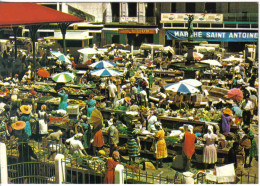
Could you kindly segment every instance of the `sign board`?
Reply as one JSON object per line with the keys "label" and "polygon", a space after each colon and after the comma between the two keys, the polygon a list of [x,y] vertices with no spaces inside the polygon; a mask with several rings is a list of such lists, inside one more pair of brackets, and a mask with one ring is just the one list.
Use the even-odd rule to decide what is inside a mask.
{"label": "sign board", "polygon": [[[225,41],[244,42],[258,42],[258,33],[256,32],[236,31],[229,31],[225,32],[217,31],[194,31],[192,35],[194,41]],[[187,40],[188,38],[188,32],[185,30],[166,30],[167,41],[168,40]]]}
{"label": "sign board", "polygon": [[138,17],[120,17],[120,22],[138,22]]}
{"label": "sign board", "polygon": [[186,13],[162,13],[161,16],[161,23],[187,23],[188,19],[188,15],[193,15],[194,17],[193,23],[204,23],[202,22],[211,23],[222,23],[223,21],[223,14],[218,14],[200,13],[194,13],[190,14]]}
{"label": "sign board", "polygon": [[133,34],[156,34],[156,29],[118,29],[118,33],[122,33]]}

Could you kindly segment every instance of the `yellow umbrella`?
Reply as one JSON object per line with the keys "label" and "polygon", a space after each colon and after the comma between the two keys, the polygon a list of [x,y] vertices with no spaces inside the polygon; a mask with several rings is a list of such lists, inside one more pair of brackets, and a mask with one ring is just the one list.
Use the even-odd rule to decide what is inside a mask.
{"label": "yellow umbrella", "polygon": [[101,113],[98,109],[94,109],[92,112],[91,117],[90,115],[91,120],[91,124],[92,124],[94,129],[98,127],[100,125],[102,125],[103,121],[103,117]]}

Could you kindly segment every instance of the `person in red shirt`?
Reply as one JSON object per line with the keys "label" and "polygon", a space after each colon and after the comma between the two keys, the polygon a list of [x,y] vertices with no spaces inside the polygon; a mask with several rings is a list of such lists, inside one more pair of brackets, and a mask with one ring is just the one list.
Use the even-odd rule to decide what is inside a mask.
{"label": "person in red shirt", "polygon": [[184,169],[187,171],[189,171],[190,168],[191,158],[195,151],[195,148],[196,136],[193,132],[193,127],[191,126],[189,126],[187,131],[184,133],[183,144],[183,161]]}
{"label": "person in red shirt", "polygon": [[104,184],[115,184],[115,167],[119,164],[119,159],[120,155],[118,151],[114,151],[112,155],[112,158],[109,158],[106,163],[106,174],[104,180]]}

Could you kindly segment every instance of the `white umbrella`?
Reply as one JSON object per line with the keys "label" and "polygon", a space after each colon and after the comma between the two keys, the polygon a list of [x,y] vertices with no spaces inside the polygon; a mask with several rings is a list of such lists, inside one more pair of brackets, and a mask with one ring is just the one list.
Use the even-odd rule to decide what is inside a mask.
{"label": "white umbrella", "polygon": [[100,69],[94,70],[90,72],[92,74],[90,75],[101,77],[110,77],[119,76],[123,75],[123,73],[115,70],[113,69],[107,69],[103,68],[105,69]]}
{"label": "white umbrella", "polygon": [[183,79],[185,80],[181,80],[180,83],[182,83],[187,84],[192,86],[197,87],[201,86],[203,84],[201,82],[195,79]]}
{"label": "white umbrella", "polygon": [[210,59],[206,60],[202,60],[199,62],[210,64],[210,66],[222,66],[220,62],[216,60]]}
{"label": "white umbrella", "polygon": [[177,83],[169,84],[165,86],[164,85],[165,90],[179,93],[188,93],[192,94],[193,93],[197,93],[201,91],[195,87],[184,83],[179,82]]}

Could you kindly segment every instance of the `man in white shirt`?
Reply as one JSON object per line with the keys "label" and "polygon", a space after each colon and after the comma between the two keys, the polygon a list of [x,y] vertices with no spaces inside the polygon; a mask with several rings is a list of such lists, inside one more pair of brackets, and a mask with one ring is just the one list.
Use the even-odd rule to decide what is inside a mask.
{"label": "man in white shirt", "polygon": [[82,133],[78,133],[76,134],[72,137],[66,140],[66,145],[67,143],[69,145],[69,149],[71,154],[76,153],[80,154],[81,155],[85,155],[83,154],[87,155],[87,154],[81,141],[81,139],[83,135]]}
{"label": "man in white shirt", "polygon": [[251,115],[253,110],[255,106],[254,102],[249,99],[249,95],[245,100],[244,104],[243,102],[242,105],[243,115],[243,119],[244,125],[246,125],[250,126],[251,119]]}
{"label": "man in white shirt", "polygon": [[110,100],[113,104],[114,102],[114,100],[116,96],[117,89],[116,85],[112,82],[108,85],[109,97]]}

